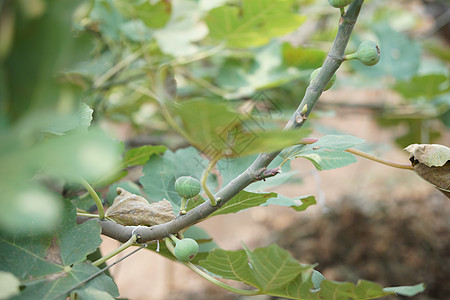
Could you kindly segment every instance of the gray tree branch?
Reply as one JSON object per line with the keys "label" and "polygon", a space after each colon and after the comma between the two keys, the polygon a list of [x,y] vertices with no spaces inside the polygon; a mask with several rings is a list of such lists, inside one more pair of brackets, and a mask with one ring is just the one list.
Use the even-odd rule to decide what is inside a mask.
{"label": "gray tree branch", "polygon": [[[133,232],[138,234],[140,237],[138,241],[142,243],[155,240],[160,240],[185,228],[199,222],[207,217],[249,185],[254,182],[262,179],[260,176],[262,169],[267,167],[274,158],[278,155],[280,151],[277,152],[260,154],[254,162],[241,174],[215,194],[216,199],[221,199],[218,205],[213,207],[208,201],[187,212],[187,214],[179,216],[170,222],[150,227],[141,226],[137,227],[133,226],[125,226],[106,220],[99,220],[102,230],[102,234],[122,242],[126,242],[131,237]],[[285,129],[300,128],[306,121],[326,86],[343,61],[342,59],[352,31],[355,24],[364,0],[355,0],[348,8],[347,12],[340,18],[338,31],[331,49],[319,73],[316,78],[309,86],[300,104],[290,120],[286,124]]]}

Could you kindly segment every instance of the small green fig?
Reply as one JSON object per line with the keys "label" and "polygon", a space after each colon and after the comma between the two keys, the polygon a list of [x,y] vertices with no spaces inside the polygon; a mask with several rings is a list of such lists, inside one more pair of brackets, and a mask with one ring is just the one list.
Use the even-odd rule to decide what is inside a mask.
{"label": "small green fig", "polygon": [[[336,80],[336,74],[333,74],[332,78],[330,80],[324,90],[325,91],[331,88],[334,84]],[[310,84],[316,78],[321,68],[318,68],[311,73],[310,78]]]}
{"label": "small green fig", "polygon": [[352,3],[355,0],[328,0],[329,4],[334,7],[339,8],[343,8]]}
{"label": "small green fig", "polygon": [[174,252],[177,259],[181,260],[179,261],[187,262],[191,260],[195,257],[198,252],[199,248],[198,243],[194,240],[190,238],[183,238],[185,239],[178,240],[176,241],[175,250]]}
{"label": "small green fig", "polygon": [[199,181],[195,178],[190,176],[183,176],[178,178],[175,182],[175,189],[178,194],[182,197],[188,199],[196,196],[200,193],[201,189],[201,185]]}
{"label": "small green fig", "polygon": [[362,63],[368,66],[372,66],[376,64],[377,64],[380,59],[380,50],[378,46],[375,42],[371,41],[363,41],[359,46],[356,52],[345,56],[345,60],[356,59],[360,60]]}

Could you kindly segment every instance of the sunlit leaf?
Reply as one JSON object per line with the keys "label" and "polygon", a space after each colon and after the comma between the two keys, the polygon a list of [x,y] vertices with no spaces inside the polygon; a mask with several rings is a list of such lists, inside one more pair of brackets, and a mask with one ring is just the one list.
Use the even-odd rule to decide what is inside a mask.
{"label": "sunlit leaf", "polygon": [[276,1],[264,0],[260,1],[244,0],[241,9],[234,6],[227,5],[216,8],[210,11],[206,19],[210,32],[210,36],[218,40],[225,40],[229,46],[236,47],[251,47],[260,46],[267,43],[271,38],[283,35],[292,31],[302,24],[305,18],[294,13],[291,7],[294,2],[289,0],[280,0]]}

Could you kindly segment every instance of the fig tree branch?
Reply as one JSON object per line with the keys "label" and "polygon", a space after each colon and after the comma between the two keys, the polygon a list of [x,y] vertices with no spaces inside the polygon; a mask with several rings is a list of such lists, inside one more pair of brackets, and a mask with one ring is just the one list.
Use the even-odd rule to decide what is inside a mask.
{"label": "fig tree branch", "polygon": [[[261,179],[261,170],[267,167],[274,158],[278,155],[280,151],[260,154],[254,162],[242,173],[235,178],[213,196],[217,199],[221,199],[217,206],[211,206],[209,201],[198,206],[168,223],[147,227],[123,226],[108,220],[99,220],[103,234],[122,242],[129,240],[133,232],[139,235],[138,242],[145,242],[155,240],[160,240],[200,221],[214,212],[250,184]],[[287,123],[284,129],[300,128],[305,123],[323,91],[330,80],[343,61],[344,53],[364,0],[355,0],[349,7],[345,14],[341,16],[339,23],[338,31],[331,49],[319,73],[307,89],[305,94],[300,104],[295,112]]]}

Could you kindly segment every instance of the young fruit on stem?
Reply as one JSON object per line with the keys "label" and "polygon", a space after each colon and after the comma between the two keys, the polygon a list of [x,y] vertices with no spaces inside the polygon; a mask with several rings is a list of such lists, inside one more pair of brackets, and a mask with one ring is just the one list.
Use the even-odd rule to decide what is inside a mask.
{"label": "young fruit on stem", "polygon": [[193,177],[189,176],[183,176],[178,178],[175,182],[175,189],[176,191],[182,199],[181,198],[180,213],[182,214],[186,214],[186,204],[189,199],[194,197],[198,195],[200,193],[201,187],[200,181]]}
{"label": "young fruit on stem", "polygon": [[[330,80],[324,90],[325,91],[331,88],[334,84],[336,80],[336,74],[333,74],[332,78]],[[311,73],[310,78],[310,84],[316,78],[318,74],[321,69],[322,68],[318,68]]]}
{"label": "young fruit on stem", "polygon": [[328,0],[329,4],[334,7],[337,8],[343,8],[352,3],[355,0]]}
{"label": "young fruit on stem", "polygon": [[376,64],[377,64],[380,59],[380,49],[376,43],[372,41],[363,41],[359,46],[356,52],[351,54],[347,55],[344,56],[344,60],[358,59],[359,60],[364,64],[368,66],[372,66]]}
{"label": "young fruit on stem", "polygon": [[179,239],[173,235],[168,236],[175,242],[175,246],[174,253],[175,257],[181,261],[186,262],[190,261],[191,260],[195,257],[198,252],[199,247],[197,242],[194,240],[190,238]]}

